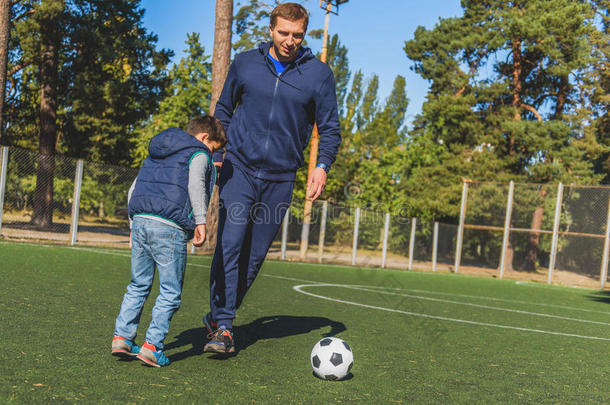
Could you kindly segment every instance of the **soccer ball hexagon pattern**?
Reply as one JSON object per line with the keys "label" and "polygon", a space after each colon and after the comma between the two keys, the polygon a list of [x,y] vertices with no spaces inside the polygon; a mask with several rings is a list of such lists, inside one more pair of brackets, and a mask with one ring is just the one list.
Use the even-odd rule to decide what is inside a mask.
{"label": "soccer ball hexagon pattern", "polygon": [[347,343],[340,338],[332,337],[326,337],[317,342],[314,346],[311,352],[311,364],[315,375],[320,378],[326,380],[340,380],[346,377],[349,373],[353,365],[353,354],[351,349]]}

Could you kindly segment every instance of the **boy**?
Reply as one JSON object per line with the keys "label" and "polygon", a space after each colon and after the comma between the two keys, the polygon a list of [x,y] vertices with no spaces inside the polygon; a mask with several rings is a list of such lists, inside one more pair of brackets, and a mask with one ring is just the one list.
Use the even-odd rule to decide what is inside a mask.
{"label": "boy", "polygon": [[[165,130],[154,137],[149,144],[149,153],[129,191],[128,211],[131,224],[131,281],[127,288],[115,326],[111,354],[121,356],[135,356],[148,365],[158,367],[170,365],[163,351],[163,342],[168,332],[171,318],[180,307],[182,286],[186,264],[187,241],[192,238],[194,246],[201,246],[206,238],[206,221],[207,209],[216,178],[216,171],[210,154],[226,144],[226,136],[220,121],[208,115],[194,118],[188,125],[188,133],[176,128]],[[152,320],[146,333],[145,342],[141,348],[134,344],[143,305],[151,290],[156,266],[160,283],[160,292],[152,311]]]}

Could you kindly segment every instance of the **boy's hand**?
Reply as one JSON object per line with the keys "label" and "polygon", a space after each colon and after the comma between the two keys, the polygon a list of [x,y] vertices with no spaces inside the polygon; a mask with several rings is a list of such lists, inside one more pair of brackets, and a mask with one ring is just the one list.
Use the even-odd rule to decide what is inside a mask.
{"label": "boy's hand", "polygon": [[199,224],[201,225],[197,225],[194,231],[194,236],[192,242],[194,246],[198,247],[202,246],[206,239],[206,225],[204,224]]}
{"label": "boy's hand", "polygon": [[132,234],[130,231],[129,240],[129,248],[132,248]]}
{"label": "boy's hand", "polygon": [[323,191],[326,183],[327,175],[324,169],[320,167],[316,167],[312,172],[311,176],[308,182],[307,189],[307,197],[313,201],[317,199]]}

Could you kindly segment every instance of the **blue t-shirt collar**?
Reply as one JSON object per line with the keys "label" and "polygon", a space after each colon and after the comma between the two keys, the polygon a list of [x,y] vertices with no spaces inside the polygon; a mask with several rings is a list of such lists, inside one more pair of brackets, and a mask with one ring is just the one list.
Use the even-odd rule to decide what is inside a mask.
{"label": "blue t-shirt collar", "polygon": [[[292,61],[286,62],[282,62],[273,58],[269,52],[267,55],[269,58],[274,64],[276,71],[278,75],[282,74],[284,70],[289,66]],[[296,59],[295,60],[299,58],[303,53],[303,49],[299,47],[299,51]]]}

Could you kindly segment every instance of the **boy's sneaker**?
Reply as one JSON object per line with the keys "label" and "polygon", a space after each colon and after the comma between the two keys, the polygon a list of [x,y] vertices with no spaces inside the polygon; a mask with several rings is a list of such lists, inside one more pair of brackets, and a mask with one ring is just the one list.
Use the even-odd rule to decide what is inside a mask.
{"label": "boy's sneaker", "polygon": [[158,350],[155,346],[147,342],[146,341],[141,348],[137,358],[145,363],[150,366],[157,367],[169,366],[170,362],[169,358],[167,358],[162,350]]}
{"label": "boy's sneaker", "polygon": [[111,354],[116,356],[127,357],[132,357],[137,355],[140,351],[140,347],[138,346],[132,341],[120,336],[113,336],[111,350]]}
{"label": "boy's sneaker", "polygon": [[222,328],[220,328],[207,336],[210,340],[204,347],[204,352],[210,352],[226,354],[235,353],[235,350],[233,337],[233,333],[229,330]]}
{"label": "boy's sneaker", "polygon": [[218,323],[213,320],[211,312],[208,312],[203,318],[203,322],[207,330],[208,334],[209,335],[213,333],[217,328],[218,330]]}

